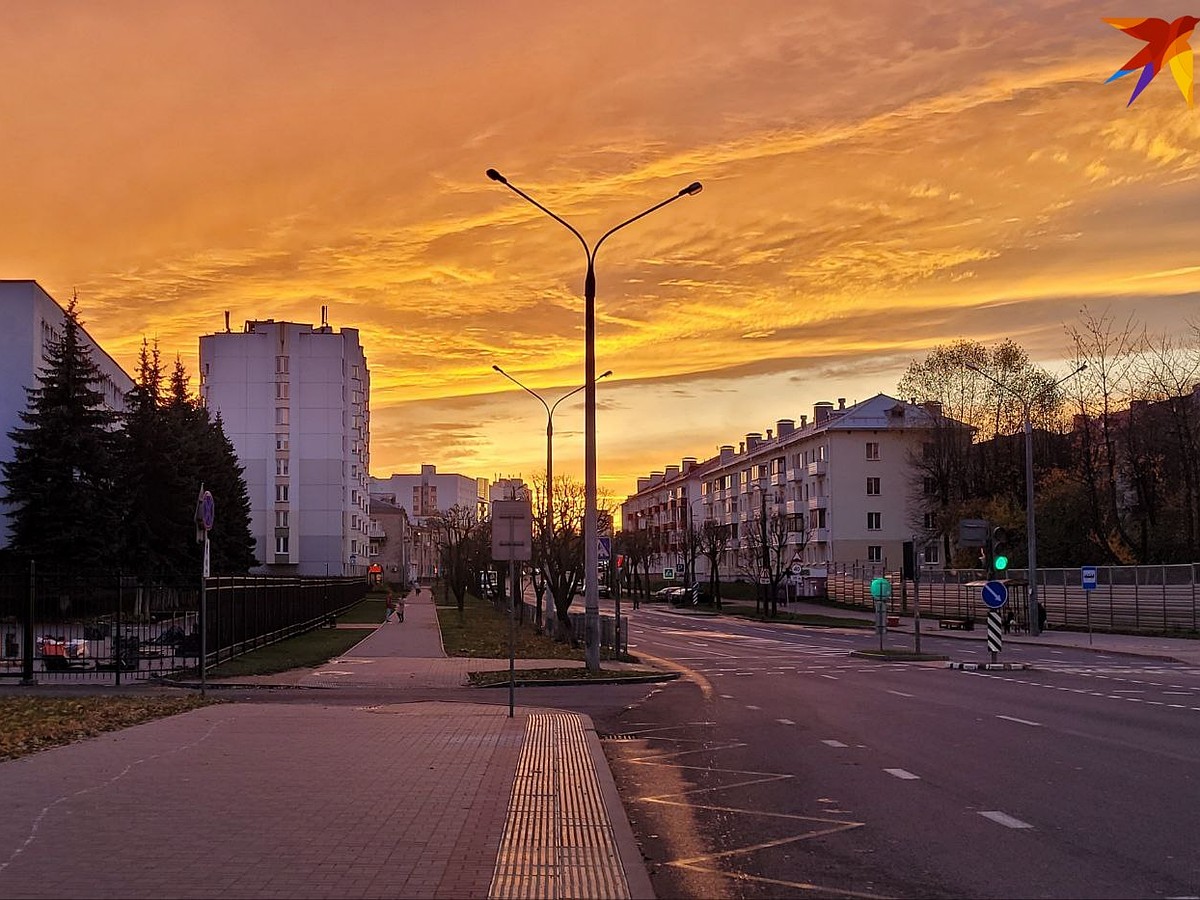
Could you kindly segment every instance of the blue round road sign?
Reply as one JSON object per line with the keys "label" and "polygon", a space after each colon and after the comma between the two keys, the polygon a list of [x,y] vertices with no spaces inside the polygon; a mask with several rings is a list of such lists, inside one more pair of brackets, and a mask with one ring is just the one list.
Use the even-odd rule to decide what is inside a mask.
{"label": "blue round road sign", "polygon": [[1007,586],[1003,582],[993,580],[986,583],[982,589],[982,598],[985,605],[992,609],[998,609],[1006,604],[1008,597]]}

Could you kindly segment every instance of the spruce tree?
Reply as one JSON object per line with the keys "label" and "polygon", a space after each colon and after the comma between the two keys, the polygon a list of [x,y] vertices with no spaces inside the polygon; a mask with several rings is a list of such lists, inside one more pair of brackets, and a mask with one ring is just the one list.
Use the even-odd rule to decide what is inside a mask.
{"label": "spruce tree", "polygon": [[84,570],[110,567],[115,563],[117,510],[113,495],[112,454],[116,415],[104,405],[103,378],[83,334],[74,296],[67,307],[61,334],[50,339],[45,349],[46,363],[38,373],[36,386],[26,387],[27,409],[18,414],[22,424],[8,433],[15,451],[12,460],[3,464],[3,482],[11,515],[10,549],[51,567]]}
{"label": "spruce tree", "polygon": [[213,495],[216,509],[216,520],[210,536],[210,569],[213,574],[243,574],[256,564],[249,497],[243,476],[244,471],[225,432],[219,415],[215,421],[211,419],[208,410],[190,395],[186,370],[177,357],[171,377],[166,410],[177,440],[184,442],[192,482],[189,486],[193,511],[200,484]]}

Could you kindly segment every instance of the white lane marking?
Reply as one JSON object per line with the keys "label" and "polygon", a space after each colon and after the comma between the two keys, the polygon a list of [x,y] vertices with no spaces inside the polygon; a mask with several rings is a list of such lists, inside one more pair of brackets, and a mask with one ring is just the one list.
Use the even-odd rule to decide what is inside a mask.
{"label": "white lane marking", "polygon": [[1164,691],[1163,694],[1170,696],[1192,696],[1192,692],[1188,691]]}
{"label": "white lane marking", "polygon": [[718,695],[723,699],[734,699],[732,695],[724,694],[720,694],[722,695]]}
{"label": "white lane marking", "polygon": [[1027,823],[1008,815],[1000,811],[979,811],[980,815],[999,824],[1012,829],[1024,829],[1033,828],[1033,826]]}
{"label": "white lane marking", "polygon": [[795,722],[789,719],[783,718],[775,720],[781,724],[791,726],[796,724]]}
{"label": "white lane marking", "polygon": [[914,695],[907,693],[895,690],[888,689],[888,693],[899,696],[913,699]]}
{"label": "white lane marking", "polygon": [[1003,715],[996,715],[997,718],[1025,725],[1037,727],[1042,727],[1040,723],[1020,718]]}
{"label": "white lane marking", "polygon": [[[1118,694],[1129,693],[1144,693],[1144,691],[1139,689],[1114,689],[1114,693]],[[1133,682],[1136,683],[1141,683],[1139,682]]]}
{"label": "white lane marking", "polygon": [[831,680],[839,680],[836,676],[829,675],[824,673],[818,673],[818,676],[824,678]]}
{"label": "white lane marking", "polygon": [[844,743],[837,740],[828,739],[826,740],[822,740],[822,743],[828,746],[835,748],[846,748],[849,746]]}
{"label": "white lane marking", "polygon": [[761,707],[760,707],[756,705],[746,705],[745,709],[746,708],[750,710],[761,710]]}
{"label": "white lane marking", "polygon": [[885,768],[884,771],[889,774],[897,778],[904,780],[919,780],[921,777],[900,768]]}

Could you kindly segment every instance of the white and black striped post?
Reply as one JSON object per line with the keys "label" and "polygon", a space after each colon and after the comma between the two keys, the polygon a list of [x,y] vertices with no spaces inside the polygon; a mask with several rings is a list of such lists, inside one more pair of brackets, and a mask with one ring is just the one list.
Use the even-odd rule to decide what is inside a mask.
{"label": "white and black striped post", "polygon": [[999,610],[993,609],[988,611],[987,618],[987,643],[991,656],[991,662],[996,663],[997,654],[1002,650],[1002,624]]}

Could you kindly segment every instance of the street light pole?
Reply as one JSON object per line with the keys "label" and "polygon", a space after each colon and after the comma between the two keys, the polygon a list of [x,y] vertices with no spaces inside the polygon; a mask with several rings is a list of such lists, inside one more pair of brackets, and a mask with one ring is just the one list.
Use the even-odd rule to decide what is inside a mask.
{"label": "street light pole", "polygon": [[595,316],[596,279],[595,274],[595,259],[599,249],[606,239],[619,230],[682,197],[697,194],[702,190],[701,182],[693,182],[673,196],[616,225],[603,234],[592,247],[572,225],[512,184],[495,169],[487,169],[487,177],[502,184],[566,228],[580,241],[585,253],[587,264],[584,283],[585,313],[585,510],[584,519],[586,668],[592,673],[600,670],[599,647],[598,542],[596,434]]}
{"label": "street light pole", "polygon": [[[497,365],[492,365],[493,370],[500,374],[521,388],[540,402],[546,410],[547,418],[546,485],[544,523],[545,534],[548,548],[553,537],[554,529],[553,496],[553,415],[559,404],[584,389],[585,385],[581,385],[563,395],[551,405],[539,394],[528,387]],[[612,374],[612,370],[607,370],[595,380],[600,380]],[[548,618],[543,627],[550,628]],[[549,615],[550,609],[545,612]]]}
{"label": "street light pole", "polygon": [[1034,637],[1040,633],[1037,592],[1037,559],[1035,497],[1031,414],[1032,406],[1035,401],[1072,377],[1088,367],[1085,362],[1068,374],[1038,391],[1028,399],[1021,396],[1010,386],[1000,381],[981,369],[969,363],[967,368],[982,376],[1002,390],[1008,392],[1022,404],[1023,418],[1026,495],[1027,565],[1028,569],[1028,611],[1029,634]]}

